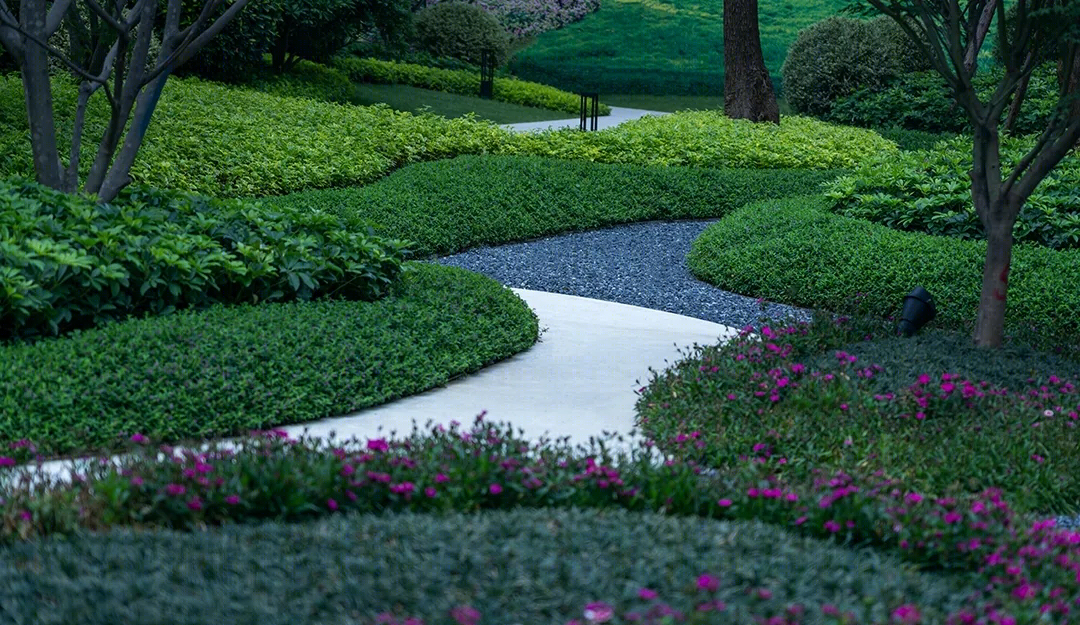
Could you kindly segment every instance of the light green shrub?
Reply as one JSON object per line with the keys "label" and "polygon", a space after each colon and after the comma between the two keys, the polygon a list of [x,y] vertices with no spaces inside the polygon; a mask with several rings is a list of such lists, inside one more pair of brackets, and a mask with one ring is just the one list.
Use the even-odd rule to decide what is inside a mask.
{"label": "light green shrub", "polygon": [[493,53],[495,67],[501,67],[509,58],[509,34],[496,18],[480,5],[461,2],[444,2],[423,9],[415,15],[413,25],[416,41],[422,49],[435,56],[456,58],[477,65],[481,63],[481,49],[490,49]]}

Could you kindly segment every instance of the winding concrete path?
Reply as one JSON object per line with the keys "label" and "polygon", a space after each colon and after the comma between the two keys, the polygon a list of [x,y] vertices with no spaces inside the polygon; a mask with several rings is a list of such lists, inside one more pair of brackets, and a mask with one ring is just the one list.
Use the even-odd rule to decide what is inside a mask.
{"label": "winding concrete path", "polygon": [[[647,116],[662,116],[670,113],[620,107],[611,107],[610,115],[597,117],[597,129],[601,130],[614,127],[624,122]],[[521,132],[552,130],[571,128],[577,130],[580,126],[580,118],[562,120],[518,123],[501,125],[505,128]]]}

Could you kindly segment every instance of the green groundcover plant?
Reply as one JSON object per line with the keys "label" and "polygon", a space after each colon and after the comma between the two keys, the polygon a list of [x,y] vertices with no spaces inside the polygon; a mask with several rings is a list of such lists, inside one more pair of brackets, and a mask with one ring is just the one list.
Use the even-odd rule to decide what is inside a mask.
{"label": "green groundcover plant", "polygon": [[[473,118],[446,119],[433,115],[396,112],[382,106],[363,107],[283,97],[188,79],[169,81],[131,173],[136,182],[150,186],[201,193],[221,198],[281,195],[307,189],[347,187],[371,183],[397,168],[417,162],[437,160],[465,154],[528,155],[611,163],[779,169],[790,168],[834,169],[851,167],[877,152],[896,152],[896,145],[869,130],[838,127],[807,118],[785,117],[778,127],[728,119],[718,112],[687,112],[641,119],[599,132],[559,131],[517,134]],[[21,83],[13,76],[0,77],[0,173],[28,176],[33,172]],[[54,86],[59,128],[69,128],[77,89],[59,79]],[[106,102],[95,96],[87,113],[87,137],[104,130]]]}
{"label": "green groundcover plant", "polygon": [[31,343],[0,346],[0,445],[24,439],[32,441],[42,453],[57,454],[111,447],[122,433],[140,432],[167,441],[219,436],[345,414],[435,387],[530,347],[538,338],[537,318],[515,294],[489,278],[459,269],[425,264],[409,265],[387,296],[375,301],[330,300],[226,306],[126,321]]}
{"label": "green groundcover plant", "polygon": [[222,201],[192,194],[138,187],[126,188],[116,200],[100,205],[93,198],[62,193],[20,178],[0,180],[0,341],[51,335],[133,316],[160,315],[187,308],[204,308],[215,303],[271,302],[332,297],[369,300],[383,296],[402,271],[402,264],[409,253],[406,242],[349,230],[345,221],[331,214],[313,210],[267,210],[240,200]]}
{"label": "green groundcover plant", "polygon": [[[978,301],[978,283],[985,258],[985,241],[968,241],[913,232],[902,232],[871,222],[833,214],[827,208],[829,200],[819,195],[758,202],[742,207],[708,228],[693,244],[687,261],[691,270],[700,279],[730,291],[804,307],[843,311],[853,293],[861,293],[860,304],[862,312],[884,318],[898,313],[905,295],[919,284],[929,291],[937,303],[936,327],[968,330],[973,327]],[[1046,346],[1065,345],[1080,334],[1076,310],[1080,308],[1077,291],[1077,250],[1055,250],[1029,243],[1019,243],[1013,250],[1007,330]]]}
{"label": "green groundcover plant", "polygon": [[[984,230],[972,204],[969,172],[972,164],[971,140],[963,136],[937,142],[931,149],[868,158],[850,174],[839,177],[826,187],[825,195],[830,199],[830,209],[841,215],[867,220],[901,230],[973,240],[985,240]],[[1030,242],[1056,249],[1074,249],[1080,246],[1080,154],[1074,151],[1059,164],[1036,189],[1019,213],[1013,232],[1015,242]],[[1019,138],[1005,137],[1002,142],[1001,167],[1008,172],[1031,148],[1038,137],[1028,136]]]}
{"label": "green groundcover plant", "polygon": [[[534,444],[514,435],[510,425],[487,423],[481,413],[468,431],[429,423],[404,440],[381,438],[339,444],[305,437],[295,440],[278,431],[256,433],[231,449],[213,445],[198,451],[155,445],[139,432],[130,436],[131,454],[118,464],[94,465],[70,485],[23,482],[2,495],[0,524],[16,564],[32,554],[27,538],[57,535],[69,537],[57,546],[86,544],[84,532],[115,528],[189,530],[263,520],[308,521],[345,512],[377,513],[410,511],[431,514],[536,508],[618,509],[732,521],[755,520],[783,527],[794,534],[884,551],[929,572],[961,574],[875,596],[868,593],[891,586],[891,581],[867,579],[857,597],[845,597],[843,606],[819,602],[823,591],[810,591],[810,569],[803,569],[805,581],[778,585],[775,574],[757,576],[740,568],[700,571],[682,592],[671,592],[673,606],[646,583],[631,584],[618,596],[596,596],[580,609],[586,622],[661,622],[679,612],[697,622],[756,615],[771,623],[939,623],[974,623],[979,616],[1012,619],[998,622],[1035,622],[1044,613],[1059,621],[1074,612],[1076,561],[1080,533],[1056,531],[1052,522],[1017,515],[999,490],[930,496],[872,469],[851,449],[844,461],[849,470],[823,470],[806,479],[795,479],[782,457],[761,453],[723,473],[707,475],[686,454],[695,450],[694,442],[658,456],[650,442],[626,452],[612,453],[610,436],[577,449],[544,441]],[[500,622],[500,613],[486,617],[460,593],[406,597],[395,591],[395,606],[358,605],[349,616],[362,622],[387,623],[422,616],[432,622]],[[422,545],[401,546],[399,562],[417,561]],[[549,517],[547,528],[557,529],[559,513]],[[39,565],[21,566],[17,580]],[[797,589],[804,585],[813,597],[799,596]],[[827,572],[813,571],[814,581]],[[62,604],[59,596],[46,605]]]}
{"label": "green groundcover plant", "polygon": [[271,210],[330,212],[341,217],[358,230],[370,225],[375,232],[409,240],[411,249],[419,256],[455,253],[477,245],[506,243],[574,230],[581,230],[634,221],[718,217],[750,201],[768,197],[780,197],[811,189],[837,176],[842,170],[784,170],[720,169],[609,164],[520,156],[464,156],[406,167],[373,184],[362,187],[309,191],[261,200]]}

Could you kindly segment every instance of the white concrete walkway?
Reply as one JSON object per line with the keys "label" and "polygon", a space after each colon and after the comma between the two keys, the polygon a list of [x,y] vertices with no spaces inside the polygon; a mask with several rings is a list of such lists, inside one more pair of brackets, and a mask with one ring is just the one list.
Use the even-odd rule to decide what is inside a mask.
{"label": "white concrete walkway", "polygon": [[[619,107],[611,107],[610,115],[597,117],[597,129],[601,130],[613,127],[625,122],[647,116],[662,116],[670,113]],[[567,128],[576,129],[580,128],[580,118],[562,120],[505,124],[503,128],[522,132],[565,129]],[[591,125],[591,117],[586,122]]]}

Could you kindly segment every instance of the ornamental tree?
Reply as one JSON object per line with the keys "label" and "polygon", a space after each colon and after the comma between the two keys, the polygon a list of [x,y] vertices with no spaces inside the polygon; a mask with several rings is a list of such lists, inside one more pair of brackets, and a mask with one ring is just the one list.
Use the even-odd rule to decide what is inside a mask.
{"label": "ornamental tree", "polygon": [[[111,201],[130,181],[130,171],[168,76],[224,28],[250,0],[205,0],[195,20],[181,25],[182,0],[20,0],[19,5],[0,0],[0,43],[17,63],[23,82],[35,173],[39,183],[66,192],[81,191],[97,195],[101,202]],[[69,155],[65,166],[58,148],[48,57],[52,56],[80,80]],[[109,121],[85,180],[80,187],[79,160],[86,110],[91,97],[99,92],[107,99],[110,110]],[[160,4],[165,6],[164,28],[160,32],[160,49],[151,57],[151,43],[155,38],[155,19]],[[67,31],[67,44],[57,48],[49,41],[63,25]]]}
{"label": "ornamental tree", "polygon": [[[857,0],[848,8],[857,13],[881,12],[896,21],[946,82],[957,104],[967,113],[973,128],[971,183],[973,205],[986,233],[988,243],[983,272],[980,300],[973,339],[978,346],[995,347],[1002,345],[1014,227],[1020,209],[1039,184],[1080,141],[1080,45],[1080,0],[1017,0],[1015,11],[1006,12],[1003,0],[904,0]],[[1050,51],[1059,60],[1059,96],[1056,110],[1031,148],[1010,171],[1003,172],[1000,159],[1000,135],[1005,111],[1011,106],[1019,107],[1027,92],[1023,88],[1042,56]],[[995,15],[997,48],[1006,70],[995,91],[984,102],[977,95],[972,81],[978,69],[977,57]]]}

